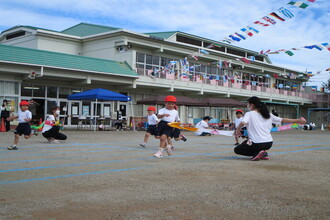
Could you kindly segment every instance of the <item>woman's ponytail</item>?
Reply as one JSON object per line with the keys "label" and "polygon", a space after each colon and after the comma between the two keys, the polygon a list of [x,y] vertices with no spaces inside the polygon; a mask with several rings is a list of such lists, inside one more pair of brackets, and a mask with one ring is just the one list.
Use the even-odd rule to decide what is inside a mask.
{"label": "woman's ponytail", "polygon": [[260,102],[260,110],[259,108],[260,114],[261,114],[263,118],[269,119],[270,118],[270,114],[268,109],[266,105],[264,104],[266,103]]}

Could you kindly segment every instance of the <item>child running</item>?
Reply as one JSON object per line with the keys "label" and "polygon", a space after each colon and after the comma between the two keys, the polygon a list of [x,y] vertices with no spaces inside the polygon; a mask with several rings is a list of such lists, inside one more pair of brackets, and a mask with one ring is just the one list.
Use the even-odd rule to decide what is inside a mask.
{"label": "child running", "polygon": [[50,143],[61,143],[61,141],[63,141],[67,139],[67,136],[59,132],[60,128],[60,125],[56,125],[56,118],[59,116],[60,112],[60,107],[56,106],[55,106],[51,108],[52,114],[48,116],[44,124],[43,131],[42,129],[42,134],[49,142]]}
{"label": "child running", "polygon": [[250,141],[246,140],[234,149],[235,153],[238,154],[248,156],[252,156],[251,160],[256,161],[260,159],[268,160],[269,158],[268,153],[265,151],[268,150],[272,147],[273,141],[272,137],[270,133],[272,128],[272,123],[296,123],[303,124],[307,121],[303,118],[295,119],[283,118],[277,117],[270,113],[268,109],[265,104],[259,98],[254,96],[248,99],[247,107],[250,111],[245,114],[244,118],[237,128],[236,133],[239,136],[241,133],[241,128],[246,126],[248,131]]}
{"label": "child running", "polygon": [[157,124],[159,120],[155,114],[156,110],[157,109],[153,106],[149,106],[147,110],[148,114],[147,119],[148,117],[148,128],[144,138],[144,142],[140,144],[140,146],[145,148],[146,147],[150,136],[153,135],[156,137],[160,136],[158,134]]}
{"label": "child running", "polygon": [[165,148],[166,150],[168,155],[171,156],[172,152],[171,145],[167,144],[167,139],[173,135],[173,136],[176,141],[181,140],[186,141],[187,139],[185,136],[181,135],[179,130],[174,133],[176,134],[173,134],[174,130],[175,129],[169,126],[168,127],[168,123],[175,122],[179,122],[180,120],[178,113],[174,108],[175,108],[176,102],[176,97],[174,96],[166,96],[164,102],[165,100],[165,108],[160,109],[157,117],[162,120],[158,123],[158,129],[160,137],[160,146],[159,150],[154,156],[158,158],[162,157],[163,151]]}
{"label": "child running", "polygon": [[28,110],[29,106],[29,102],[27,101],[21,101],[19,105],[20,105],[20,110],[18,110],[18,116],[10,117],[7,118],[8,122],[10,120],[17,119],[17,120],[19,123],[14,132],[15,136],[14,137],[14,144],[11,146],[7,147],[8,150],[18,150],[17,145],[19,141],[19,137],[23,134],[25,139],[28,139],[35,133],[31,131],[31,128],[29,123],[32,119],[32,113]]}

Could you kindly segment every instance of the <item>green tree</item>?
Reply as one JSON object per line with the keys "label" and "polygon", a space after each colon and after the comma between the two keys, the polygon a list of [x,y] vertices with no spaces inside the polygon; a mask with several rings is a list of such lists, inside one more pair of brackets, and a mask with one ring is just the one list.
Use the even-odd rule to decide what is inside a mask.
{"label": "green tree", "polygon": [[327,82],[323,82],[322,85],[322,86],[326,92],[327,91],[330,92],[330,77]]}

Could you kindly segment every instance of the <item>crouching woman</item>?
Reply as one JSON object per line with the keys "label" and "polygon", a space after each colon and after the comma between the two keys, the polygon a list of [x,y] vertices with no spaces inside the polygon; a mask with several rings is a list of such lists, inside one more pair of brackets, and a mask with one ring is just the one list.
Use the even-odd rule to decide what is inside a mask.
{"label": "crouching woman", "polygon": [[67,139],[67,136],[59,132],[60,128],[61,125],[58,123],[56,123],[56,119],[58,119],[60,112],[60,108],[57,106],[55,106],[51,109],[52,113],[52,114],[48,116],[46,120],[45,121],[44,126],[42,131],[42,135],[50,142],[48,143],[59,143]]}

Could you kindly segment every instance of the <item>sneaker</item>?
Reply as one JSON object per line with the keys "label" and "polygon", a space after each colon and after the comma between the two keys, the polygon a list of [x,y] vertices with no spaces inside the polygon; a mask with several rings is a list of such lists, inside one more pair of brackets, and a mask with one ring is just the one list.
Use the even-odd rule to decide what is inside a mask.
{"label": "sneaker", "polygon": [[55,144],[62,143],[58,140],[53,140],[48,143]]}
{"label": "sneaker", "polygon": [[154,157],[160,158],[164,156],[162,156],[162,151],[159,150],[155,155],[154,153]]}
{"label": "sneaker", "polygon": [[146,145],[146,143],[141,143],[140,146],[144,148],[146,148],[147,143]]}
{"label": "sneaker", "polygon": [[186,142],[187,140],[186,136],[185,136],[181,134],[182,135],[180,135],[183,141]]}
{"label": "sneaker", "polygon": [[171,150],[174,151],[174,147],[175,146],[171,145]]}
{"label": "sneaker", "polygon": [[17,150],[18,149],[16,145],[13,145],[6,148],[9,150]]}
{"label": "sneaker", "polygon": [[39,132],[37,131],[35,131],[33,132],[35,136],[38,136]]}
{"label": "sneaker", "polygon": [[240,144],[238,143],[237,141],[234,145],[236,146]]}
{"label": "sneaker", "polygon": [[263,157],[262,157],[259,159],[265,160],[269,160],[269,156],[267,152],[266,152]]}
{"label": "sneaker", "polygon": [[250,160],[255,161],[256,161],[262,158],[263,156],[264,158],[264,156],[267,152],[263,150],[261,151],[255,156]]}
{"label": "sneaker", "polygon": [[166,149],[168,156],[171,156],[172,154],[172,146],[171,145],[167,145],[166,148]]}

